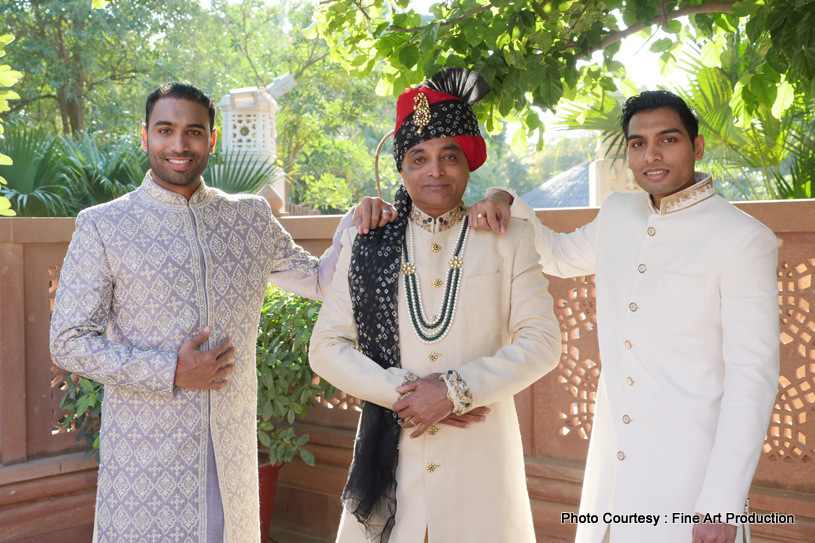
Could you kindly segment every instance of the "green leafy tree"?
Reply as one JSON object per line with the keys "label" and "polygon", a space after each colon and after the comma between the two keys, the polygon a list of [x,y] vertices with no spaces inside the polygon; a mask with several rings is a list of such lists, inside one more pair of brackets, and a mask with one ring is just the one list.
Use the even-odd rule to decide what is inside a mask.
{"label": "green leafy tree", "polygon": [[[0,0],[0,10],[6,26],[21,39],[9,56],[25,75],[19,85],[20,100],[11,108],[16,111],[24,110],[34,123],[42,127],[50,126],[61,133],[75,133],[100,127],[93,121],[103,118],[120,122],[143,108],[144,90],[156,87],[151,75],[165,68],[170,62],[165,53],[163,36],[184,31],[186,25],[201,12],[199,3],[176,0],[134,0],[112,3],[83,0],[45,0],[34,2],[19,0]],[[127,131],[125,126],[117,126],[116,131]]]}
{"label": "green leafy tree", "polygon": [[[770,45],[765,63],[741,74],[733,96],[734,110],[741,124],[747,122],[761,106],[773,108],[777,118],[794,93],[811,95],[815,69],[815,35],[809,31],[815,18],[815,2],[800,0],[761,1],[633,0],[540,2],[536,0],[452,0],[432,5],[429,16],[419,15],[407,0],[362,2],[355,0],[326,0],[316,13],[316,29],[331,47],[331,58],[346,67],[353,76],[368,76],[380,60],[386,62],[377,89],[380,94],[394,95],[445,66],[471,67],[479,71],[495,89],[476,109],[490,134],[501,132],[501,120],[520,122],[522,128],[513,137],[513,149],[525,148],[529,134],[544,128],[538,111],[553,108],[563,99],[574,100],[580,96],[595,96],[602,100],[606,93],[631,86],[625,79],[625,67],[615,58],[622,38],[637,33],[650,39],[660,29],[666,36],[652,41],[650,50],[660,54],[664,72],[674,68],[684,45],[698,39],[705,40],[706,54],[713,56],[725,46],[722,37],[739,29],[753,43],[768,37]],[[595,51],[603,53],[600,65],[586,62]],[[681,24],[679,17],[688,17],[690,25]]]}
{"label": "green leafy tree", "polygon": [[[265,86],[277,77],[289,72],[295,79],[298,85],[279,100],[281,108],[277,121],[277,150],[280,163],[286,172],[290,201],[297,203],[314,203],[321,211],[332,212],[343,210],[363,196],[375,194],[373,163],[377,142],[393,127],[393,99],[377,96],[374,92],[378,75],[351,79],[341,66],[329,60],[330,49],[323,38],[303,31],[312,24],[313,6],[302,2],[283,2],[274,5],[258,0],[248,0],[236,3],[221,0],[212,2],[210,26],[228,36],[219,47],[219,63],[229,67],[230,85],[221,89],[224,95],[230,87]],[[383,172],[389,187],[398,183],[398,176],[390,172]]]}
{"label": "green leafy tree", "polygon": [[[3,63],[0,67],[0,113],[10,110],[8,101],[19,98],[18,94],[10,89],[19,79],[22,75],[19,71],[12,70],[10,66]],[[12,216],[16,214],[7,198],[0,196],[0,216]],[[0,35],[0,57],[5,56],[5,46],[14,41],[14,36],[8,34]],[[12,158],[0,152],[0,166],[10,166],[12,163]],[[3,185],[7,183],[4,177],[0,176],[0,191]],[[0,118],[0,137],[2,137],[4,128]]]}

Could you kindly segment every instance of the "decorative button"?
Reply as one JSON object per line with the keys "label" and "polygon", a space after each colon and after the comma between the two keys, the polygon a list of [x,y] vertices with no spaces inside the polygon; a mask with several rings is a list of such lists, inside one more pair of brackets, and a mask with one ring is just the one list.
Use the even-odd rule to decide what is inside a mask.
{"label": "decorative button", "polygon": [[[426,470],[428,473],[432,473],[436,471],[436,470],[439,466],[432,462],[431,462],[426,465]],[[623,453],[619,453],[617,454],[621,454]]]}
{"label": "decorative button", "polygon": [[434,436],[438,433],[439,429],[435,426],[430,426],[432,427],[428,428],[427,432],[430,436]]}
{"label": "decorative button", "polygon": [[656,232],[655,228],[653,227],[648,227],[647,230],[647,234],[650,236],[654,236]]}
{"label": "decorative button", "polygon": [[634,382],[634,381],[631,377],[627,377],[626,379],[626,383],[630,386],[633,386]]}
{"label": "decorative button", "polygon": [[434,253],[439,253],[441,249],[441,246],[437,243],[432,243],[431,246],[431,251]]}
{"label": "decorative button", "polygon": [[[620,451],[618,451],[616,455],[618,460],[622,461],[623,460],[625,459],[625,455],[624,452]],[[428,471],[430,471],[429,466],[431,465],[428,465]]]}
{"label": "decorative button", "polygon": [[434,352],[430,351],[432,352],[428,353],[427,357],[430,362],[436,362],[439,358],[439,353]]}
{"label": "decorative button", "polygon": [[645,264],[640,264],[638,267],[638,271],[641,273],[643,273],[645,272],[647,268]]}
{"label": "decorative button", "polygon": [[443,283],[441,279],[439,278],[435,278],[432,283],[433,287],[438,289],[439,288],[441,287]]}
{"label": "decorative button", "polygon": [[624,415],[622,418],[622,420],[625,424],[629,424],[631,420],[629,416],[628,415]]}
{"label": "decorative button", "polygon": [[638,307],[636,303],[632,302],[633,303],[630,303],[628,307],[629,307],[630,311],[634,312],[637,311]]}
{"label": "decorative button", "polygon": [[632,349],[633,345],[632,344],[629,340],[626,340],[624,344],[627,349]]}

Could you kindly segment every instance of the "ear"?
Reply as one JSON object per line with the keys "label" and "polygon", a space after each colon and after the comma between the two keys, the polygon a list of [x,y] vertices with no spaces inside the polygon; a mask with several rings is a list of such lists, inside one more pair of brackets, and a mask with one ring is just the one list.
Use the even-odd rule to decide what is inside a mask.
{"label": "ear", "polygon": [[142,149],[147,152],[147,129],[146,124],[142,123],[142,134],[141,132]]}
{"label": "ear", "polygon": [[209,152],[211,155],[214,151],[217,138],[217,128],[213,128],[211,134]]}
{"label": "ear", "polygon": [[703,135],[699,134],[696,138],[694,142],[694,156],[696,161],[701,161],[704,155],[705,141]]}

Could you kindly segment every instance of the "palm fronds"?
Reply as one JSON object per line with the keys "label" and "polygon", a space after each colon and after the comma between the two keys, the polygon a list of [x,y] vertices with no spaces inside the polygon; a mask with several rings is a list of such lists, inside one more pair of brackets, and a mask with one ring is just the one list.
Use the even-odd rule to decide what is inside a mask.
{"label": "palm fronds", "polygon": [[61,156],[61,140],[54,136],[47,136],[39,130],[27,127],[19,122],[6,123],[4,136],[0,141],[0,152],[12,158],[12,164],[0,166],[0,175],[6,179],[7,184],[0,185],[0,195],[8,199],[13,210],[20,216],[60,216],[71,215],[75,207],[75,195],[71,188]]}
{"label": "palm fronds", "polygon": [[81,133],[75,138],[63,137],[65,160],[69,175],[82,202],[82,207],[107,202],[135,189],[141,181],[147,168],[146,156],[134,142],[126,140],[100,143],[100,136],[89,133]]}
{"label": "palm fronds", "polygon": [[264,185],[273,181],[284,174],[282,169],[277,165],[263,161],[245,151],[239,150],[235,151],[228,150],[218,152],[211,157],[207,168],[203,175],[206,184],[212,187],[218,188],[230,194],[255,193]]}

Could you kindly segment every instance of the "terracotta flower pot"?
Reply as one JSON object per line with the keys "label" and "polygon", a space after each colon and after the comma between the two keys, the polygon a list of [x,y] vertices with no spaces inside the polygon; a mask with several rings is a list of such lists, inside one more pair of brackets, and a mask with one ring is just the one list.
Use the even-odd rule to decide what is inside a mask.
{"label": "terracotta flower pot", "polygon": [[261,541],[264,543],[268,541],[277,483],[279,472],[283,465],[274,466],[267,463],[259,465],[259,489],[260,511]]}

